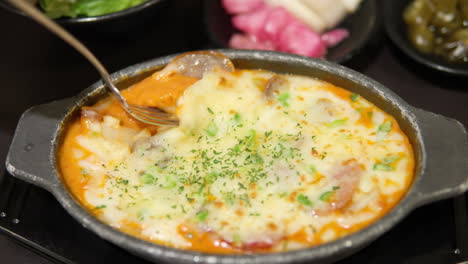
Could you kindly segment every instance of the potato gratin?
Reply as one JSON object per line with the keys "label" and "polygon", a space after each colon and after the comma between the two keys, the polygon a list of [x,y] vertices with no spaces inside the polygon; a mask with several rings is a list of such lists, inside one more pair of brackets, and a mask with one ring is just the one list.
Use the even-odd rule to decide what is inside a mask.
{"label": "potato gratin", "polygon": [[337,239],[365,227],[383,215],[397,203],[412,183],[414,160],[411,145],[393,117],[387,114],[360,96],[325,82],[307,77],[252,70],[237,70],[230,72],[218,68],[205,73],[201,79],[175,74],[162,76],[157,73],[123,92],[130,102],[158,107],[174,113],[180,121],[180,127],[161,129],[146,126],[130,118],[114,99],[106,99],[91,107],[84,108],[80,119],[73,123],[68,130],[59,153],[59,161],[63,178],[74,195],[90,212],[109,225],[145,240],[178,248],[217,253],[275,252],[309,247]]}

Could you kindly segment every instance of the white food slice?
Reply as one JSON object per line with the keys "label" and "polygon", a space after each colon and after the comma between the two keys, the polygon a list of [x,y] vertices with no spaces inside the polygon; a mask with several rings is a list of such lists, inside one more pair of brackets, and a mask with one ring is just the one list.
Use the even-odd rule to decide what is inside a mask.
{"label": "white food slice", "polygon": [[310,27],[317,32],[322,32],[327,28],[327,24],[315,11],[311,9],[300,0],[266,0],[267,3],[273,6],[279,6],[283,7],[289,11],[294,16]]}
{"label": "white food slice", "polygon": [[320,16],[322,20],[325,24],[327,29],[331,28],[337,25],[347,14],[347,9],[341,0],[301,0],[303,4]]}
{"label": "white food slice", "polygon": [[340,0],[349,12],[355,12],[362,0]]}

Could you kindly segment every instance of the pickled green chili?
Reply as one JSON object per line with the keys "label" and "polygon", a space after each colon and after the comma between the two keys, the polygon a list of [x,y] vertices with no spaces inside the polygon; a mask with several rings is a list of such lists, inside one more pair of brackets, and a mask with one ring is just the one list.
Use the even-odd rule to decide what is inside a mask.
{"label": "pickled green chili", "polygon": [[403,15],[403,19],[407,26],[408,39],[417,50],[425,54],[432,54],[441,57],[450,62],[460,63],[464,63],[468,62],[468,0],[414,0],[405,9]]}

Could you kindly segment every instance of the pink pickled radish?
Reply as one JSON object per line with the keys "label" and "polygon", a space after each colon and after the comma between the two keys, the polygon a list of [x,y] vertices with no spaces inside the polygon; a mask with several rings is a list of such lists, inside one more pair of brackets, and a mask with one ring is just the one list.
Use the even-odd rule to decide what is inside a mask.
{"label": "pink pickled radish", "polygon": [[311,57],[320,58],[324,57],[326,55],[327,49],[326,45],[319,34],[313,31],[305,25],[299,22],[294,22],[286,26],[279,37],[277,45],[280,51],[292,53]]}
{"label": "pink pickled radish", "polygon": [[339,28],[327,32],[322,35],[322,39],[328,47],[333,47],[340,43],[341,42],[349,36],[349,31],[345,29]]}
{"label": "pink pickled radish", "polygon": [[264,32],[264,28],[265,22],[272,8],[265,8],[260,9],[253,12],[248,13],[234,16],[232,19],[232,24],[238,29],[244,32],[255,36],[261,41],[268,39],[268,36]]}
{"label": "pink pickled radish", "polygon": [[287,10],[281,7],[277,7],[270,10],[264,22],[262,34],[272,41],[277,41],[283,29],[290,23],[294,22],[295,18],[289,14]]}

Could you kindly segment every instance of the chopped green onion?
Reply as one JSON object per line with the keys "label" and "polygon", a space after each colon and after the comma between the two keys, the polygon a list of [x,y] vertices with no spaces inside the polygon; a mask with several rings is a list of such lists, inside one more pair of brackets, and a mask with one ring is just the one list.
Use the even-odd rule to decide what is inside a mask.
{"label": "chopped green onion", "polygon": [[241,115],[240,114],[236,112],[237,113],[235,113],[233,118],[236,123],[240,123],[241,121]]}
{"label": "chopped green onion", "polygon": [[354,94],[351,95],[350,98],[352,102],[356,102],[358,100],[359,96],[359,95],[354,93]]}
{"label": "chopped green onion", "polygon": [[146,184],[150,184],[154,183],[154,176],[148,173],[144,173],[146,174],[143,174],[140,178],[141,183]]}
{"label": "chopped green onion", "polygon": [[336,120],[335,120],[329,123],[328,124],[327,126],[331,128],[333,128],[341,126],[345,124],[346,123],[346,119],[338,119]]}
{"label": "chopped green onion", "polygon": [[316,172],[316,167],[313,165],[312,164],[309,168],[309,172],[312,174],[315,174]]}
{"label": "chopped green onion", "polygon": [[383,123],[384,124],[379,125],[378,130],[379,132],[388,133],[391,131],[392,127],[392,123],[391,121],[387,121]]}
{"label": "chopped green onion", "polygon": [[95,209],[103,209],[107,207],[106,205],[98,205],[100,206],[96,206]]}
{"label": "chopped green onion", "polygon": [[322,201],[327,201],[331,195],[332,195],[333,191],[328,191],[324,193],[318,198]]}
{"label": "chopped green onion", "polygon": [[312,206],[313,204],[308,197],[302,194],[299,194],[297,198],[297,201],[302,204],[306,206]]}
{"label": "chopped green onion", "polygon": [[373,170],[384,171],[391,171],[395,170],[395,168],[386,164],[378,163],[373,166]]}
{"label": "chopped green onion", "polygon": [[277,98],[277,99],[284,107],[288,107],[289,105],[288,101],[290,97],[290,94],[287,92],[280,94]]}
{"label": "chopped green onion", "polygon": [[332,190],[330,191],[328,191],[322,194],[319,198],[320,200],[325,202],[328,201],[331,196],[334,192],[340,188],[339,186],[333,186]]}
{"label": "chopped green onion", "polygon": [[214,113],[210,107],[207,107],[207,111],[211,114],[215,114]]}
{"label": "chopped green onion", "polygon": [[165,188],[170,189],[174,188],[174,186],[175,188],[177,184],[176,181],[172,180],[169,176],[166,176],[166,180],[167,184],[165,187]]}
{"label": "chopped green onion", "polygon": [[204,211],[199,211],[196,215],[196,221],[200,222],[204,222],[206,219],[208,215],[208,211],[206,210],[202,210]]}
{"label": "chopped green onion", "polygon": [[208,136],[212,137],[216,136],[218,132],[218,128],[214,121],[211,121],[208,126],[205,130],[205,132],[206,132]]}

